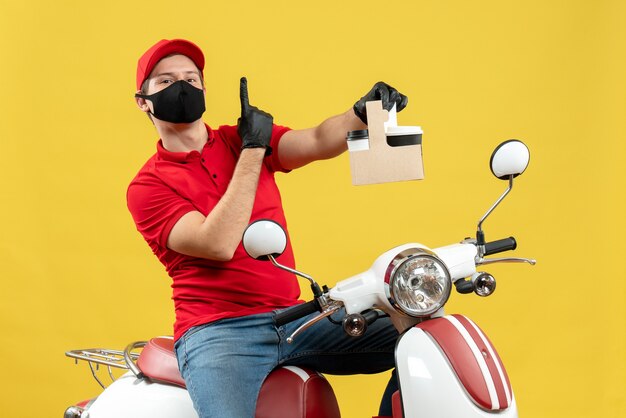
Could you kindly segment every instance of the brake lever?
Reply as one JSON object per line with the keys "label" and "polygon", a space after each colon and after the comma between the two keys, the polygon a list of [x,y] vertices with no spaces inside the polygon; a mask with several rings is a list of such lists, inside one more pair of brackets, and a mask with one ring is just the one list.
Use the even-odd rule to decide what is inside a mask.
{"label": "brake lever", "polygon": [[341,309],[343,305],[342,303],[337,301],[333,301],[327,305],[321,313],[315,317],[304,323],[293,332],[286,340],[288,344],[293,343],[294,338],[303,331],[323,319],[331,315]]}
{"label": "brake lever", "polygon": [[507,258],[496,258],[488,259],[482,258],[476,261],[476,265],[484,265],[498,263],[527,263],[531,265],[535,265],[537,260],[533,259],[509,257]]}

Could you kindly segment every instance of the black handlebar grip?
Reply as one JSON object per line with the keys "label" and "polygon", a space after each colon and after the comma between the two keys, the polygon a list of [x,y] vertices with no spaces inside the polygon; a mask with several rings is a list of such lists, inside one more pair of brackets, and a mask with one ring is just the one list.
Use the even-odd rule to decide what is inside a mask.
{"label": "black handlebar grip", "polygon": [[516,249],[517,245],[516,241],[514,237],[511,237],[503,239],[486,243],[485,246],[485,255],[489,255]]}
{"label": "black handlebar grip", "polygon": [[319,310],[317,300],[313,300],[308,302],[296,305],[274,315],[273,320],[276,326],[281,326],[296,320]]}

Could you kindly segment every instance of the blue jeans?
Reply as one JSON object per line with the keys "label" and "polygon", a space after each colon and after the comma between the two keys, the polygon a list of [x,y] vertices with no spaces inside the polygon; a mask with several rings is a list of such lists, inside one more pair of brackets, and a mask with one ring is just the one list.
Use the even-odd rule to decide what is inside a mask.
{"label": "blue jeans", "polygon": [[[273,312],[237,318],[230,318],[191,328],[176,342],[175,346],[179,367],[196,410],[201,418],[254,418],[256,402],[263,381],[272,370],[280,365],[306,366],[323,373],[334,374],[368,374],[381,372],[394,367],[394,350],[398,333],[387,318],[381,318],[369,326],[365,335],[359,338],[348,337],[340,325],[336,325],[325,319],[297,336],[292,344],[287,344],[286,339],[295,329],[313,316],[306,317],[281,327],[274,326]],[[390,400],[384,398],[379,415],[391,415]],[[393,376],[384,395],[388,398],[397,384]]]}

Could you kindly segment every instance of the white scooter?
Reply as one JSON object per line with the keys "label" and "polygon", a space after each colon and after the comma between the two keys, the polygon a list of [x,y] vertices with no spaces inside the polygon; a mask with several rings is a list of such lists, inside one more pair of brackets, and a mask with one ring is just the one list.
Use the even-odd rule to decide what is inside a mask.
{"label": "white scooter", "polygon": [[[278,224],[264,220],[252,223],[244,233],[243,246],[251,257],[270,260],[276,267],[289,271],[310,281],[315,300],[284,310],[274,318],[279,326],[315,312],[320,313],[295,330],[287,341],[307,337],[301,333],[313,324],[343,311],[342,325],[347,335],[355,337],[365,334],[368,325],[383,315],[388,316],[400,334],[395,353],[399,390],[393,397],[393,418],[517,417],[516,401],[506,371],[495,349],[477,325],[463,315],[444,315],[443,308],[454,286],[459,293],[473,293],[486,297],[494,292],[496,284],[494,277],[487,273],[477,271],[477,266],[498,263],[524,263],[535,264],[535,260],[519,258],[484,258],[488,255],[515,249],[517,244],[513,237],[486,243],[482,224],[511,190],[514,178],[524,172],[529,162],[529,150],[521,141],[511,140],[499,145],[491,156],[491,169],[495,176],[509,181],[508,188],[479,221],[475,239],[466,239],[459,243],[433,249],[414,243],[399,246],[380,255],[369,270],[337,283],[332,289],[322,288],[308,275],[279,264],[275,259],[286,247],[286,234]],[[113,382],[98,397],[69,407],[64,418],[134,418],[197,417],[178,370],[171,337],[158,337],[150,341],[130,344],[124,351],[100,349],[75,350],[65,353],[70,357],[87,362],[95,379],[104,387],[96,372],[100,365],[105,365]],[[323,376],[311,370],[288,366],[274,370],[263,384],[257,403],[256,418],[340,418],[340,413],[332,388]],[[129,369],[127,373],[116,379],[111,368]],[[134,351],[142,347],[141,354]]]}

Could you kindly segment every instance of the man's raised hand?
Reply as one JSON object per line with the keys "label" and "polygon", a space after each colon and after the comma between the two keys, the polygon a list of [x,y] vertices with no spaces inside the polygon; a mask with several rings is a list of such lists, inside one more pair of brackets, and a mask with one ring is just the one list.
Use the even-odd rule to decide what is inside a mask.
{"label": "man's raised hand", "polygon": [[238,133],[242,140],[242,150],[248,148],[266,148],[266,155],[270,155],[272,151],[270,145],[273,123],[273,116],[249,104],[247,81],[246,77],[242,77],[240,81],[240,90],[241,116],[238,120]]}

